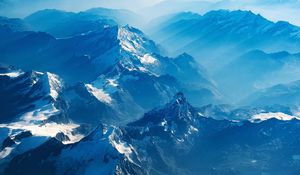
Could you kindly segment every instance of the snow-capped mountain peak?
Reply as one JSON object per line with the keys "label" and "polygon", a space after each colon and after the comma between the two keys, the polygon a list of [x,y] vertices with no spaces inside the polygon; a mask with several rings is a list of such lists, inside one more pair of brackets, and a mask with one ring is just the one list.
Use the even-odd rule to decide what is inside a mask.
{"label": "snow-capped mountain peak", "polygon": [[48,92],[51,97],[55,100],[57,100],[58,97],[60,92],[61,91],[63,86],[62,82],[58,76],[54,74],[48,72],[44,73],[43,78],[45,81],[46,85],[45,86],[49,89],[46,91],[50,91]]}
{"label": "snow-capped mountain peak", "polygon": [[104,91],[105,90],[92,86],[94,85],[89,84],[85,84],[85,86],[90,94],[94,96],[98,100],[105,103],[110,104],[112,101],[112,99],[109,94]]}
{"label": "snow-capped mountain peak", "polygon": [[174,116],[185,119],[191,120],[193,115],[194,109],[189,103],[186,98],[182,92],[178,92],[173,98],[170,103],[166,104],[164,107],[164,109],[172,112],[173,113],[172,116]]}
{"label": "snow-capped mountain peak", "polygon": [[179,92],[174,96],[173,101],[174,103],[175,101],[178,105],[182,105],[187,103],[187,101],[183,93],[181,92]]}
{"label": "snow-capped mountain peak", "polygon": [[249,120],[250,121],[254,123],[257,123],[272,119],[275,119],[285,121],[296,120],[300,120],[300,118],[296,116],[289,115],[281,112],[271,112],[267,113],[260,113],[252,116]]}
{"label": "snow-capped mountain peak", "polygon": [[11,71],[13,72],[0,73],[0,76],[6,76],[11,78],[15,78],[18,77],[24,73],[25,72],[17,71]]}
{"label": "snow-capped mountain peak", "polygon": [[155,44],[152,40],[148,39],[148,37],[139,30],[128,25],[127,25],[123,27],[119,27],[118,34],[117,38],[119,39],[121,47],[125,50],[133,53],[139,55],[150,50],[154,52],[157,52],[158,50],[157,46]]}
{"label": "snow-capped mountain peak", "polygon": [[159,64],[159,60],[152,55],[152,54],[160,52],[158,48],[155,43],[146,36],[142,32],[137,29],[134,28],[127,25],[123,27],[119,27],[118,33],[117,37],[120,43],[119,43],[121,47],[121,57],[123,57],[121,61],[121,64],[126,66],[131,65],[130,69],[140,70],[144,70],[145,71],[152,68],[150,67],[153,66],[158,66]]}
{"label": "snow-capped mountain peak", "polygon": [[153,110],[145,114],[143,118],[133,123],[129,124],[129,126],[133,126],[146,127],[147,129],[142,132],[148,132],[152,130],[157,130],[154,128],[160,127],[164,127],[163,131],[171,134],[175,138],[180,140],[189,138],[188,136],[194,133],[198,132],[198,128],[197,128],[199,120],[202,116],[198,113],[196,109],[190,105],[182,93],[180,92],[176,94],[171,102],[162,107]]}

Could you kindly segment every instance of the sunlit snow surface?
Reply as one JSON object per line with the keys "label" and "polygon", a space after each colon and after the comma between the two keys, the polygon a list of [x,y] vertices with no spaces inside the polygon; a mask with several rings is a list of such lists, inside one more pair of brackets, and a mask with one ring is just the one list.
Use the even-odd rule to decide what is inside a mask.
{"label": "sunlit snow surface", "polygon": [[[0,159],[8,158],[15,155],[23,153],[29,150],[37,147],[44,143],[49,139],[55,137],[59,134],[63,133],[68,139],[61,141],[65,144],[77,142],[83,138],[83,135],[79,134],[74,134],[74,129],[78,128],[79,125],[71,123],[58,124],[49,120],[51,116],[60,115],[61,111],[55,106],[55,102],[58,100],[61,90],[63,86],[60,78],[56,75],[49,73],[33,72],[40,77],[35,77],[31,80],[31,84],[25,92],[30,92],[32,87],[37,83],[41,82],[42,88],[34,92],[31,96],[34,97],[36,96],[39,97],[41,93],[47,97],[51,97],[52,101],[48,98],[42,99],[37,98],[32,104],[34,108],[24,113],[17,116],[18,121],[6,124],[0,124],[1,137],[0,138],[1,143],[7,138],[13,139],[19,134],[26,132],[29,132],[33,135],[20,139],[14,140],[15,144],[4,148],[0,153]],[[25,73],[19,71],[15,71],[10,73],[0,74],[0,76],[8,76],[11,78],[15,78]]]}
{"label": "sunlit snow surface", "polygon": [[15,72],[4,73],[0,73],[0,76],[7,76],[11,78],[15,78],[23,74],[25,72],[17,71],[13,71]]}
{"label": "sunlit snow surface", "polygon": [[141,63],[146,64],[155,64],[159,61],[157,59],[153,57],[149,54],[145,54],[144,56],[140,57],[140,59]]}
{"label": "sunlit snow surface", "polygon": [[98,99],[99,101],[109,104],[112,102],[112,98],[108,95],[110,94],[108,94],[101,89],[99,89],[95,87],[90,84],[87,84],[85,85],[87,89],[89,92],[90,93]]}
{"label": "sunlit snow surface", "polygon": [[60,81],[58,76],[54,74],[48,73],[46,73],[46,77],[47,76],[50,88],[50,95],[56,100],[58,97],[58,93],[62,87],[61,81]]}
{"label": "sunlit snow surface", "polygon": [[[60,124],[53,122],[49,122],[45,123],[44,121],[48,119],[50,116],[54,115],[59,112],[51,103],[39,109],[29,112],[25,113],[24,115],[20,117],[20,121],[7,124],[0,124],[0,128],[1,132],[7,130],[8,130],[7,134],[3,133],[5,137],[10,137],[12,138],[18,134],[22,132],[30,131],[33,136],[28,138],[23,139],[15,145],[11,147],[7,147],[0,152],[0,158],[4,158],[10,155],[11,153],[18,154],[22,153],[28,150],[36,147],[42,144],[50,138],[55,137],[58,133],[62,133],[67,136],[70,140],[62,141],[65,144],[73,143],[77,142],[83,138],[84,136],[80,134],[73,134],[74,129],[78,128],[80,126],[72,123]],[[6,138],[1,138],[2,141]]]}
{"label": "sunlit snow surface", "polygon": [[[143,65],[147,67],[147,66],[152,65],[157,65],[159,64],[159,60],[158,60],[149,53],[150,50],[155,49],[156,46],[149,40],[145,39],[143,34],[139,34],[131,31],[129,30],[133,30],[129,27],[127,26],[119,29],[118,34],[118,39],[120,40],[120,44],[121,48],[130,53]],[[143,69],[147,69],[144,66]]]}
{"label": "sunlit snow surface", "polygon": [[271,113],[263,113],[257,114],[251,117],[250,121],[253,122],[260,122],[274,118],[280,120],[287,121],[295,119],[300,120],[300,118],[295,116],[290,116],[292,115],[285,114],[281,112],[273,113],[269,112]]}

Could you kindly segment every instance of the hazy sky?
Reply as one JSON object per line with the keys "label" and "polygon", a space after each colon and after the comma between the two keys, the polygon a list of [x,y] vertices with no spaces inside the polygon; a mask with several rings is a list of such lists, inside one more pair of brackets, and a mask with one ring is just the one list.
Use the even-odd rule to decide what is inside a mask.
{"label": "hazy sky", "polygon": [[[201,12],[207,7],[198,7],[193,3],[189,3],[192,1],[204,1],[202,0],[170,0],[157,10],[146,8],[165,0],[0,0],[0,15],[12,17],[23,17],[35,11],[47,8],[55,8],[70,11],[79,11],[94,7],[121,8],[129,9],[148,16],[155,16],[166,13],[173,12],[172,9],[176,12],[182,10],[189,10]],[[211,9],[216,9],[220,8],[227,9],[236,9],[251,10],[275,21],[280,20],[290,21],[289,22],[300,26],[300,0],[205,0],[212,3],[217,2],[219,3]],[[207,8],[209,11],[211,8]]]}
{"label": "hazy sky", "polygon": [[71,11],[77,11],[84,10],[95,7],[121,8],[129,9],[131,10],[135,10],[149,6],[150,6],[160,1],[161,0],[0,0],[0,14],[4,16],[22,17],[40,9],[51,8],[61,9]]}

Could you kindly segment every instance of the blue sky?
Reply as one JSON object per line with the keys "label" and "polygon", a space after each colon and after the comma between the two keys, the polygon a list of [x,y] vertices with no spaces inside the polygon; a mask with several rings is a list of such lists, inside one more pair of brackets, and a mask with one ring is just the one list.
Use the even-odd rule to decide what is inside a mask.
{"label": "blue sky", "polygon": [[[167,11],[173,8],[179,9],[183,1],[186,5],[191,1],[205,1],[203,0],[166,0],[171,4],[167,6],[166,9],[159,9],[159,11],[150,11],[148,10],[146,14],[144,9],[145,9],[165,0],[83,0],[15,0],[0,0],[0,16],[23,17],[33,12],[41,9],[50,8],[54,8],[61,9],[69,11],[78,11],[83,10],[94,7],[122,8],[129,9],[148,17],[155,17],[155,15],[163,14],[164,11],[169,12]],[[250,10],[256,13],[259,13],[264,16],[272,20],[276,21],[280,20],[284,20],[294,24],[300,25],[300,0],[205,0],[212,3],[216,1],[218,5],[214,7],[216,8],[231,9],[236,10],[234,9]],[[184,10],[189,10],[186,6]],[[195,7],[191,7],[191,9],[195,10]],[[200,12],[206,12],[198,10]]]}

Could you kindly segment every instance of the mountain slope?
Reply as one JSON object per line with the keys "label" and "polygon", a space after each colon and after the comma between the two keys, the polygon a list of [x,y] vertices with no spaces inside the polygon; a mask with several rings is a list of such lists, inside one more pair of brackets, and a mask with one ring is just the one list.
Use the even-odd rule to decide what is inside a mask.
{"label": "mountain slope", "polygon": [[2,174],[3,169],[2,167],[16,156],[39,146],[46,142],[51,138],[55,138],[64,143],[73,143],[79,141],[89,129],[81,126],[72,122],[68,116],[67,112],[68,106],[67,102],[63,98],[64,84],[60,78],[56,75],[46,72],[45,73],[33,71],[26,72],[10,67],[1,65],[0,72],[0,84],[1,107],[0,130],[1,134],[0,141],[0,173]]}
{"label": "mountain slope", "polygon": [[[183,91],[191,100],[197,106],[210,103],[219,102],[222,98],[215,86],[213,82],[209,77],[204,68],[197,64],[193,58],[185,53],[174,58],[160,56],[160,48],[151,40],[147,36],[137,29],[129,26],[120,27],[116,26],[108,27],[82,35],[77,35],[69,38],[57,39],[46,33],[26,32],[6,32],[13,36],[18,36],[14,41],[3,41],[3,45],[0,49],[2,53],[1,61],[10,64],[20,66],[24,69],[30,69],[53,72],[61,77],[67,84],[72,85],[80,81],[84,84],[79,84],[69,90],[75,93],[68,93],[68,102],[75,105],[74,110],[70,109],[74,115],[74,119],[78,118],[78,111],[75,106],[87,112],[84,114],[92,119],[101,118],[111,113],[110,118],[127,118],[129,120],[140,115],[147,110],[151,109],[159,104],[163,104],[170,100],[176,91]],[[96,108],[99,113],[92,113]],[[85,105],[90,102],[94,105]],[[16,48],[19,52],[13,52]],[[106,98],[103,102],[102,97]]]}
{"label": "mountain slope", "polygon": [[[177,16],[181,16],[182,14],[175,15],[173,18],[166,18],[166,19],[151,29],[156,28],[151,36],[167,47],[172,52],[176,52],[176,51],[189,53],[208,68],[215,70],[221,67],[235,57],[244,52],[255,49],[260,49],[269,52],[276,52],[284,50],[290,52],[298,52],[297,44],[299,44],[299,27],[290,24],[286,22],[279,22],[275,23],[266,19],[260,15],[257,15],[249,11],[234,11],[219,10],[209,12],[197,18],[192,17],[181,20],[176,20]],[[167,21],[175,21],[170,24]],[[166,26],[163,24],[165,23],[169,24]],[[219,62],[222,58],[222,64]]]}
{"label": "mountain slope", "polygon": [[[299,56],[296,54],[291,54],[287,52],[268,53],[258,50],[247,52],[247,53],[235,59],[231,62],[226,65],[219,71],[215,73],[214,77],[223,93],[228,95],[234,102],[236,102],[256,91],[268,87],[273,86],[280,83],[285,83],[293,81],[298,80],[299,74],[297,70],[300,64],[299,60]],[[233,93],[234,90],[234,95],[229,95]]]}
{"label": "mountain slope", "polygon": [[[178,0],[171,0],[173,1],[167,0],[163,0],[154,5],[140,10],[138,11],[142,14],[147,14],[144,16],[150,16],[151,18],[155,18],[161,16],[173,13],[183,12],[187,11],[192,12],[202,13],[208,11],[214,4],[213,2],[205,1],[190,0],[186,1]],[[172,4],[172,8],[170,8],[170,4]]]}
{"label": "mountain slope", "polygon": [[30,28],[30,26],[20,19],[16,18],[10,18],[4,17],[0,17],[0,26],[6,26],[10,28],[15,31],[22,31],[29,30]]}
{"label": "mountain slope", "polygon": [[[59,77],[53,74],[49,73],[42,73],[33,71],[29,72],[24,72],[11,67],[2,66],[0,75],[1,83],[1,89],[0,87],[1,95],[1,123],[9,122],[17,120],[19,116],[27,112],[36,110],[40,108],[44,108],[50,111],[52,110],[55,115],[57,115],[57,109],[61,108],[65,105],[61,100],[59,94],[61,93],[63,85]],[[44,120],[48,118],[44,118]]]}
{"label": "mountain slope", "polygon": [[40,31],[49,33],[56,37],[68,37],[92,31],[99,30],[104,27],[108,25],[125,25],[127,24],[138,25],[138,19],[137,15],[132,12],[125,10],[117,10],[101,8],[95,8],[84,11],[76,13],[72,12],[68,12],[59,10],[51,9],[42,10],[34,13],[24,18],[24,22],[31,26],[34,31]]}
{"label": "mountain slope", "polygon": [[257,92],[254,93],[242,100],[242,103],[249,105],[257,105],[259,106],[269,104],[278,104],[282,105],[298,107],[299,105],[299,87],[300,83],[299,81],[295,81],[287,84],[279,84],[268,88],[262,89]]}
{"label": "mountain slope", "polygon": [[[46,172],[53,174],[99,174],[97,173],[106,174],[140,174],[144,171],[140,167],[133,162],[130,156],[133,151],[131,147],[127,146],[115,136],[118,132],[117,128],[110,127],[103,125],[99,125],[93,132],[79,142],[71,145],[64,145],[55,139],[51,139],[40,146],[14,158],[5,169],[4,174],[15,174],[38,173],[44,174]],[[15,169],[14,167],[19,167],[19,169]],[[42,161],[45,163],[37,163]],[[22,159],[24,161],[18,161]],[[68,159],[68,162],[64,161]]]}
{"label": "mountain slope", "polygon": [[51,174],[92,174],[96,172],[104,174],[186,174],[193,175],[201,172],[205,174],[246,174],[251,171],[256,174],[267,173],[278,175],[283,173],[292,175],[299,170],[298,148],[300,143],[296,136],[299,131],[299,121],[297,117],[277,118],[271,114],[261,114],[253,116],[249,121],[232,122],[225,120],[216,120],[205,117],[196,109],[188,103],[182,93],[177,93],[173,100],[164,106],[155,109],[147,113],[140,119],[125,126],[115,127],[100,125],[90,134],[79,142],[68,145],[63,145],[53,138],[41,146],[17,156],[10,161],[5,169],[5,174],[23,174],[23,172],[51,172]]}

